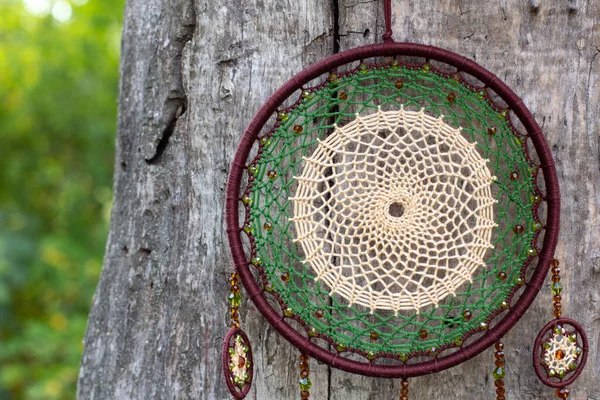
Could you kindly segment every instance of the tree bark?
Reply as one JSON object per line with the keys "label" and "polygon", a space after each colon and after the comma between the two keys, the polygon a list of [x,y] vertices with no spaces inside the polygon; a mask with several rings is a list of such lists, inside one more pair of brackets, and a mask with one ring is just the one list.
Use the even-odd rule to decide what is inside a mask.
{"label": "tree bark", "polygon": [[[114,202],[103,270],[90,313],[77,395],[79,399],[228,399],[220,364],[220,344],[228,328],[227,279],[232,267],[224,226],[224,189],[230,162],[242,132],[261,104],[283,83],[306,66],[337,51],[380,41],[384,31],[382,1],[332,0],[275,1],[271,0],[128,0],[123,31],[117,146],[114,180]],[[600,119],[600,28],[600,2],[579,0],[424,1],[398,0],[393,2],[395,40],[433,44],[472,58],[504,80],[527,104],[542,127],[555,156],[562,194],[562,227],[557,256],[564,266],[564,314],[580,321],[587,330],[591,348],[586,369],[572,389],[570,399],[600,399],[600,213],[599,123]],[[298,351],[276,334],[250,302],[242,303],[241,323],[254,345],[255,373],[250,399],[298,399]],[[555,399],[554,390],[544,386],[536,379],[531,363],[532,340],[551,315],[551,291],[543,290],[523,319],[505,336],[507,399]],[[493,353],[490,349],[470,361],[438,374],[410,380],[411,400],[457,398],[494,399]],[[349,375],[311,361],[312,398],[319,400],[398,399],[399,382]]]}

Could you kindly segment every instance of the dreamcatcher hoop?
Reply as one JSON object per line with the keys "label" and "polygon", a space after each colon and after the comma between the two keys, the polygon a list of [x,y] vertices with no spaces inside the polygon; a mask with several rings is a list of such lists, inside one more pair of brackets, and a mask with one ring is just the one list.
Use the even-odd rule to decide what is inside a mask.
{"label": "dreamcatcher hoop", "polygon": [[[518,321],[530,305],[542,286],[549,269],[558,240],[560,212],[560,197],[557,177],[551,153],[540,128],[530,112],[516,94],[494,75],[474,62],[456,54],[435,47],[410,43],[397,43],[390,40],[389,35],[385,43],[366,46],[333,55],[313,65],[294,76],[268,99],[255,116],[244,133],[232,164],[227,186],[226,209],[227,232],[236,269],[251,299],[275,330],[301,351],[316,359],[341,370],[368,376],[391,378],[412,377],[441,371],[466,361],[494,344]],[[352,360],[328,351],[314,343],[294,329],[269,302],[262,294],[262,290],[256,282],[244,249],[240,219],[241,190],[242,180],[252,148],[266,124],[283,103],[306,84],[316,78],[343,65],[375,57],[391,57],[395,56],[419,57],[428,60],[442,62],[476,78],[501,98],[522,124],[540,160],[546,191],[543,199],[547,205],[547,215],[545,223],[545,233],[542,247],[537,254],[538,259],[537,266],[518,300],[510,308],[504,317],[482,335],[453,353],[422,362],[398,365],[383,365]]]}

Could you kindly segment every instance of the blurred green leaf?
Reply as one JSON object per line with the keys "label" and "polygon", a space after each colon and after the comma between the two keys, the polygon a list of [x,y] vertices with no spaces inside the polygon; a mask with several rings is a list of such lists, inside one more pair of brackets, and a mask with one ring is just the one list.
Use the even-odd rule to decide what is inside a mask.
{"label": "blurred green leaf", "polygon": [[0,363],[0,399],[73,399],[82,349],[82,341],[92,296],[99,276],[108,225],[108,211],[111,206],[119,48],[123,0],[14,0],[0,3]]}

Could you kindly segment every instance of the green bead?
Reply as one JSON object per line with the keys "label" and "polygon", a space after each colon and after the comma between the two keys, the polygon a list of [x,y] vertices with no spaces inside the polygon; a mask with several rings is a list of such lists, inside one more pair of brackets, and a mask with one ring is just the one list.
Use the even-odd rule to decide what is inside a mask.
{"label": "green bead", "polygon": [[258,168],[254,165],[252,165],[248,167],[248,170],[250,174],[254,175],[258,172]]}
{"label": "green bead", "polygon": [[284,314],[286,317],[290,317],[293,316],[293,310],[289,307],[284,310]]}
{"label": "green bead", "polygon": [[229,366],[229,370],[232,371],[234,370],[235,366],[235,364],[234,363],[230,363]]}
{"label": "green bead", "polygon": [[242,347],[243,352],[246,353],[250,350],[249,349],[248,345],[244,344]]}
{"label": "green bead", "polygon": [[540,222],[536,221],[532,224],[532,226],[533,230],[536,231],[540,231],[542,228],[542,224]]}
{"label": "green bead", "polygon": [[244,232],[249,233],[251,233],[253,229],[250,225],[245,225],[243,228]]}
{"label": "green bead", "polygon": [[260,257],[258,256],[254,256],[256,257],[253,257],[251,261],[253,263],[251,264],[257,265],[261,264],[262,261]]}
{"label": "green bead", "polygon": [[557,325],[554,329],[554,333],[558,335],[564,334],[565,333],[564,329],[561,325]]}
{"label": "green bead", "polygon": [[271,141],[271,139],[270,138],[265,136],[260,139],[260,142],[263,147],[266,147],[270,145]]}
{"label": "green bead", "polygon": [[495,369],[494,368],[493,374],[494,380],[500,380],[504,378],[505,376],[505,371],[503,367],[499,367]]}
{"label": "green bead", "polygon": [[339,82],[337,74],[333,73],[332,72],[329,76],[329,81],[333,84],[337,84]]}
{"label": "green bead", "polygon": [[477,92],[478,96],[481,98],[482,98],[486,97],[487,93],[488,92],[484,89],[479,89]]}
{"label": "green bead", "polygon": [[301,392],[302,391],[309,391],[312,386],[312,384],[309,378],[307,377],[308,378],[303,378],[299,380],[299,384]]}
{"label": "green bead", "polygon": [[556,375],[556,371],[554,369],[550,369],[548,373],[548,376],[552,377]]}
{"label": "green bead", "polygon": [[431,65],[428,63],[424,63],[426,64],[423,64],[421,68],[423,72],[427,73],[430,72],[431,68]]}
{"label": "green bead", "polygon": [[515,139],[515,143],[519,145],[525,144],[527,139],[526,137],[518,137],[518,135]]}
{"label": "green bead", "polygon": [[578,347],[575,348],[575,353],[576,355],[580,355],[582,352],[582,348]]}
{"label": "green bead", "polygon": [[367,358],[370,360],[373,360],[375,357],[375,353],[373,351],[369,351],[367,354]]}
{"label": "green bead", "polygon": [[364,74],[364,73],[368,72],[368,68],[369,69],[367,65],[365,64],[360,64],[359,69],[360,72]]}
{"label": "green bead", "polygon": [[565,372],[566,371],[562,370],[557,373],[558,377],[562,379],[564,377],[565,373]]}
{"label": "green bead", "polygon": [[308,331],[308,335],[311,337],[313,337],[317,336],[318,332],[314,327],[311,327]]}
{"label": "green bead", "polygon": [[252,198],[250,196],[246,195],[245,194],[242,198],[242,202],[246,205],[248,205],[252,203]]}
{"label": "green bead", "polygon": [[342,344],[343,343],[338,343],[336,347],[336,348],[338,352],[342,352],[346,350],[347,349],[346,345]]}
{"label": "green bead", "polygon": [[234,355],[235,353],[235,349],[233,348],[229,348],[229,353],[230,355]]}
{"label": "green bead", "polygon": [[528,256],[533,257],[537,255],[537,250],[534,248],[529,248],[527,252],[528,252]]}
{"label": "green bead", "polygon": [[481,322],[479,326],[481,328],[479,329],[485,330],[487,329],[489,325],[487,325],[489,324],[485,322]]}
{"label": "green bead", "polygon": [[536,203],[540,203],[542,199],[541,198],[540,196],[536,194],[532,194],[531,197],[530,196],[532,202],[538,204]]}
{"label": "green bead", "polygon": [[525,282],[524,278],[521,276],[520,276],[515,279],[515,284],[519,286],[523,285]]}
{"label": "green bead", "polygon": [[229,296],[229,300],[232,307],[239,307],[242,299],[240,294],[238,293],[231,293]]}
{"label": "green bead", "polygon": [[508,110],[504,109],[499,112],[499,116],[504,119],[506,119],[507,118],[509,114]]}
{"label": "green bead", "polygon": [[312,92],[308,91],[309,90],[304,90],[302,93],[302,97],[306,99],[309,99],[313,97],[313,96]]}
{"label": "green bead", "polygon": [[287,113],[283,111],[281,111],[278,113],[278,117],[283,121],[286,121],[289,117]]}
{"label": "green bead", "polygon": [[391,64],[392,69],[399,69],[400,65],[399,61],[397,60],[393,60]]}
{"label": "green bead", "polygon": [[551,344],[547,342],[545,342],[542,344],[542,348],[546,350],[550,349],[551,348]]}
{"label": "green bead", "polygon": [[509,307],[509,303],[505,300],[501,302],[500,307],[503,309],[508,309]]}
{"label": "green bead", "polygon": [[568,337],[571,342],[575,343],[577,339],[577,337],[575,333],[571,333]]}
{"label": "green bead", "polygon": [[406,362],[408,359],[408,355],[404,353],[400,353],[398,356],[401,361]]}
{"label": "green bead", "polygon": [[572,363],[569,364],[568,367],[569,370],[573,370],[577,369],[578,366],[577,363],[572,362]]}
{"label": "green bead", "polygon": [[563,287],[561,283],[559,282],[554,282],[551,287],[551,289],[554,295],[560,295],[562,291]]}
{"label": "green bead", "polygon": [[454,339],[453,343],[457,346],[462,346],[463,342],[464,341],[460,338],[455,338],[457,339]]}
{"label": "green bead", "polygon": [[272,292],[274,289],[273,284],[271,282],[267,282],[264,287],[265,290],[269,292]]}
{"label": "green bead", "polygon": [[429,350],[429,354],[432,356],[438,355],[437,354],[439,350],[437,347],[431,347]]}

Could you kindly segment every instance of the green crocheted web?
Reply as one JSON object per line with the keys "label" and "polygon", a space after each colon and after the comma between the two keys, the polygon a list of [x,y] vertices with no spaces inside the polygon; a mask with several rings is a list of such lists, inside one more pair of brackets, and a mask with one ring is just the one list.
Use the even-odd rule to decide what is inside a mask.
{"label": "green crocheted web", "polygon": [[[293,105],[279,112],[275,126],[260,140],[260,151],[248,168],[249,186],[243,199],[247,212],[245,230],[252,239],[252,264],[266,275],[265,291],[275,295],[283,305],[282,315],[298,320],[313,340],[324,339],[335,345],[338,351],[353,350],[369,358],[391,353],[407,359],[418,354],[434,355],[445,348],[458,347],[474,332],[486,329],[496,315],[509,308],[512,295],[524,281],[525,266],[536,254],[534,239],[541,226],[534,215],[535,204],[539,201],[534,180],[535,170],[528,157],[524,138],[517,133],[510,123],[509,112],[495,105],[485,90],[467,84],[461,76],[441,73],[428,64],[412,67],[395,61],[386,65],[362,64],[352,71],[331,75],[312,88],[305,89]],[[399,110],[402,105],[405,110],[421,111],[436,118],[444,114],[444,122],[454,128],[462,128],[462,135],[470,142],[477,142],[476,148],[481,157],[488,160],[487,167],[497,179],[492,185],[492,193],[497,202],[493,209],[496,226],[493,230],[491,242],[495,246],[486,253],[485,266],[478,268],[472,276],[472,283],[467,282],[459,287],[455,295],[444,298],[439,304],[416,311],[373,310],[354,305],[336,294],[330,295],[331,289],[318,279],[309,263],[302,263],[306,256],[297,241],[293,223],[292,199],[305,164],[303,157],[309,157],[321,142],[333,132],[334,125],[344,126],[360,115],[368,115],[378,111]]]}

